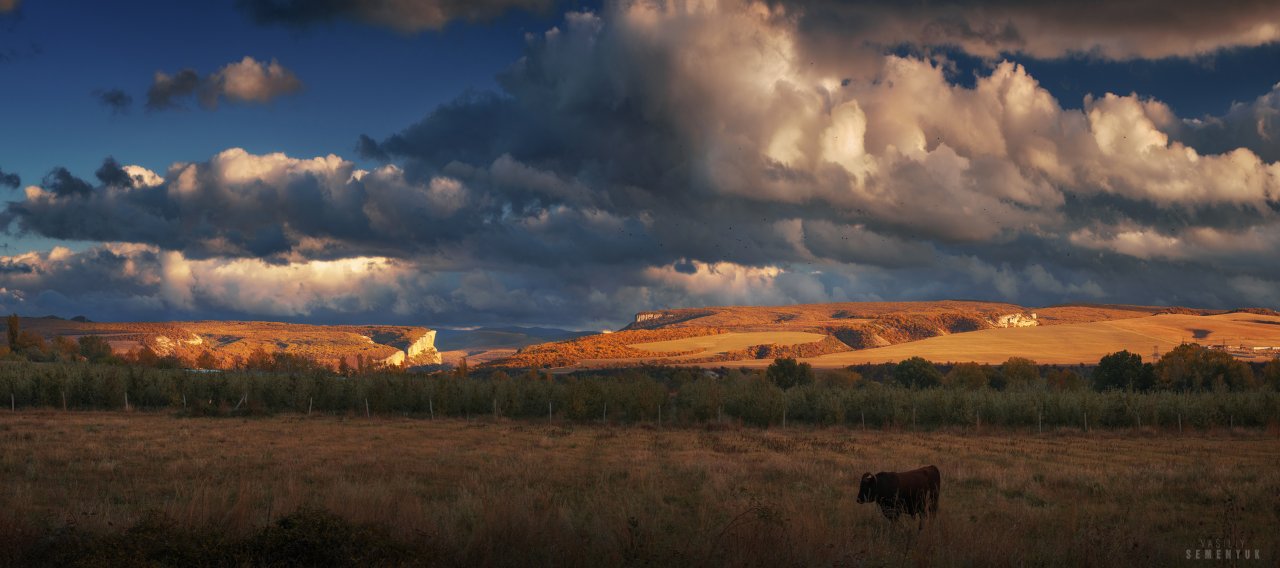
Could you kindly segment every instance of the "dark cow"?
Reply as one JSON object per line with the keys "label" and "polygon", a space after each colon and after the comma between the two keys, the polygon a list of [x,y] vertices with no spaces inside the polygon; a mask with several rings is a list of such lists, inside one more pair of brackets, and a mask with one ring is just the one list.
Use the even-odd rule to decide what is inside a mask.
{"label": "dark cow", "polygon": [[857,503],[874,502],[878,503],[885,517],[895,521],[899,515],[904,512],[912,516],[920,515],[920,524],[922,528],[924,518],[937,513],[940,488],[940,474],[937,467],[932,465],[905,472],[881,472],[876,474],[864,473],[857,497]]}

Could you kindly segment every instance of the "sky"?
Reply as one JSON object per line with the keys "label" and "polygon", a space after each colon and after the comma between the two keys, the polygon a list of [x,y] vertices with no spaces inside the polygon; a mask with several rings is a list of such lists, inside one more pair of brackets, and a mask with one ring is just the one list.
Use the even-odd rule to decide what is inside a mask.
{"label": "sky", "polygon": [[213,0],[206,2],[47,0],[0,1],[0,311],[112,320],[256,319],[321,323],[393,323],[431,326],[538,325],[583,329],[620,328],[638,311],[690,306],[961,298],[1012,302],[1031,307],[1070,302],[1280,308],[1280,4],[1263,1],[1016,2],[1011,0],[891,1]]}

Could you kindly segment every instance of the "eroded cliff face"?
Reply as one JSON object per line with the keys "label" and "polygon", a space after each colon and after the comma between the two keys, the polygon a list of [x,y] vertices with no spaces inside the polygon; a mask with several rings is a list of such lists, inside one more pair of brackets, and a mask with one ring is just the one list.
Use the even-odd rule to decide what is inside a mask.
{"label": "eroded cliff face", "polygon": [[436,330],[427,330],[422,335],[408,345],[405,351],[409,364],[414,365],[422,365],[441,364],[442,358],[434,344],[437,334]]}
{"label": "eroded cliff face", "polygon": [[74,338],[89,335],[105,336],[114,350],[122,354],[148,347],[161,357],[173,355],[190,362],[207,353],[218,367],[229,368],[241,363],[260,350],[269,354],[282,353],[304,357],[335,368],[344,360],[353,367],[360,358],[367,362],[392,366],[440,364],[441,358],[434,345],[436,331],[424,327],[371,325],[357,326],[331,326],[268,322],[216,321],[178,322],[88,322],[43,318],[23,318],[23,327],[50,338],[61,335]]}
{"label": "eroded cliff face", "polygon": [[1040,325],[1036,313],[1014,313],[1003,315],[998,317],[992,322],[995,327],[1005,328],[1016,327],[1032,327]]}

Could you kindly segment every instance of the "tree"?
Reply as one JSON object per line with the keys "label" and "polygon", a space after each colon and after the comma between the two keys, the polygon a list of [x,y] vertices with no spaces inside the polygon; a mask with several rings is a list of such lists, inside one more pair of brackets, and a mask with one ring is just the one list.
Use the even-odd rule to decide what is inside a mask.
{"label": "tree", "polygon": [[15,312],[7,317],[7,330],[8,344],[12,350],[16,351],[16,347],[20,330],[20,318]]}
{"label": "tree", "polygon": [[902,386],[913,388],[929,388],[939,386],[942,382],[943,377],[940,371],[928,360],[917,356],[902,361],[895,367],[893,375],[895,381]]}
{"label": "tree", "polygon": [[775,385],[784,390],[797,386],[810,384],[814,382],[815,375],[810,364],[797,362],[795,358],[777,358],[766,370],[766,378]]}
{"label": "tree", "polygon": [[1011,390],[1023,390],[1036,385],[1040,378],[1038,364],[1034,361],[1026,358],[1016,357],[1011,357],[1000,367],[1005,383],[1004,388]]}
{"label": "tree", "polygon": [[1280,391],[1280,355],[1267,363],[1263,368],[1261,378],[1263,382],[1271,387],[1273,391]]}
{"label": "tree", "polygon": [[1155,366],[1154,374],[1160,386],[1164,388],[1190,391],[1224,388],[1235,390],[1246,390],[1256,386],[1252,370],[1247,364],[1236,359],[1227,352],[1211,349],[1192,343],[1178,346],[1166,353]]}
{"label": "tree", "polygon": [[79,354],[91,362],[101,362],[111,358],[113,353],[110,344],[105,338],[95,335],[85,335],[77,339]]}
{"label": "tree", "polygon": [[977,363],[956,363],[944,377],[943,384],[950,388],[977,390],[988,386],[989,382],[988,368]]}
{"label": "tree", "polygon": [[156,367],[159,363],[160,357],[151,347],[144,344],[133,356],[133,362],[138,365],[144,367]]}
{"label": "tree", "polygon": [[1098,391],[1113,390],[1149,390],[1154,384],[1154,373],[1151,365],[1143,363],[1140,355],[1123,350],[1103,356],[1092,375],[1093,388]]}
{"label": "tree", "polygon": [[817,375],[818,383],[827,388],[846,388],[854,386],[862,380],[862,376],[856,371],[849,369],[839,369],[827,371]]}
{"label": "tree", "polygon": [[49,350],[48,344],[43,336],[26,330],[23,330],[18,333],[15,344],[13,344],[14,351],[24,355],[27,359],[35,361],[44,361]]}
{"label": "tree", "polygon": [[262,347],[257,347],[250,352],[245,362],[245,368],[250,370],[265,371],[272,371],[276,370],[276,359]]}
{"label": "tree", "polygon": [[1058,391],[1075,391],[1084,389],[1086,386],[1084,379],[1077,373],[1071,369],[1059,368],[1053,368],[1046,375],[1046,381],[1047,385],[1051,390]]}
{"label": "tree", "polygon": [[204,350],[195,360],[194,365],[196,368],[210,370],[219,368],[219,361],[210,350]]}
{"label": "tree", "polygon": [[53,350],[59,360],[66,361],[73,360],[78,356],[79,352],[78,344],[73,340],[61,335],[54,337],[53,346]]}

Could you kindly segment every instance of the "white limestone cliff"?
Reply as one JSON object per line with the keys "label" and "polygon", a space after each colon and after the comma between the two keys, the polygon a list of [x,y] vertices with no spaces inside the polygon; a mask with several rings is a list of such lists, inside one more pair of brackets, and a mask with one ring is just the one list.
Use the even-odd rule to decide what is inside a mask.
{"label": "white limestone cliff", "polygon": [[424,334],[408,345],[405,351],[408,361],[414,364],[440,364],[442,360],[441,356],[435,347],[434,342],[437,334],[436,330],[427,330]]}
{"label": "white limestone cliff", "polygon": [[1036,313],[1015,313],[1013,314],[1008,314],[997,317],[991,324],[995,327],[1005,328],[1016,327],[1033,327],[1039,325]]}

